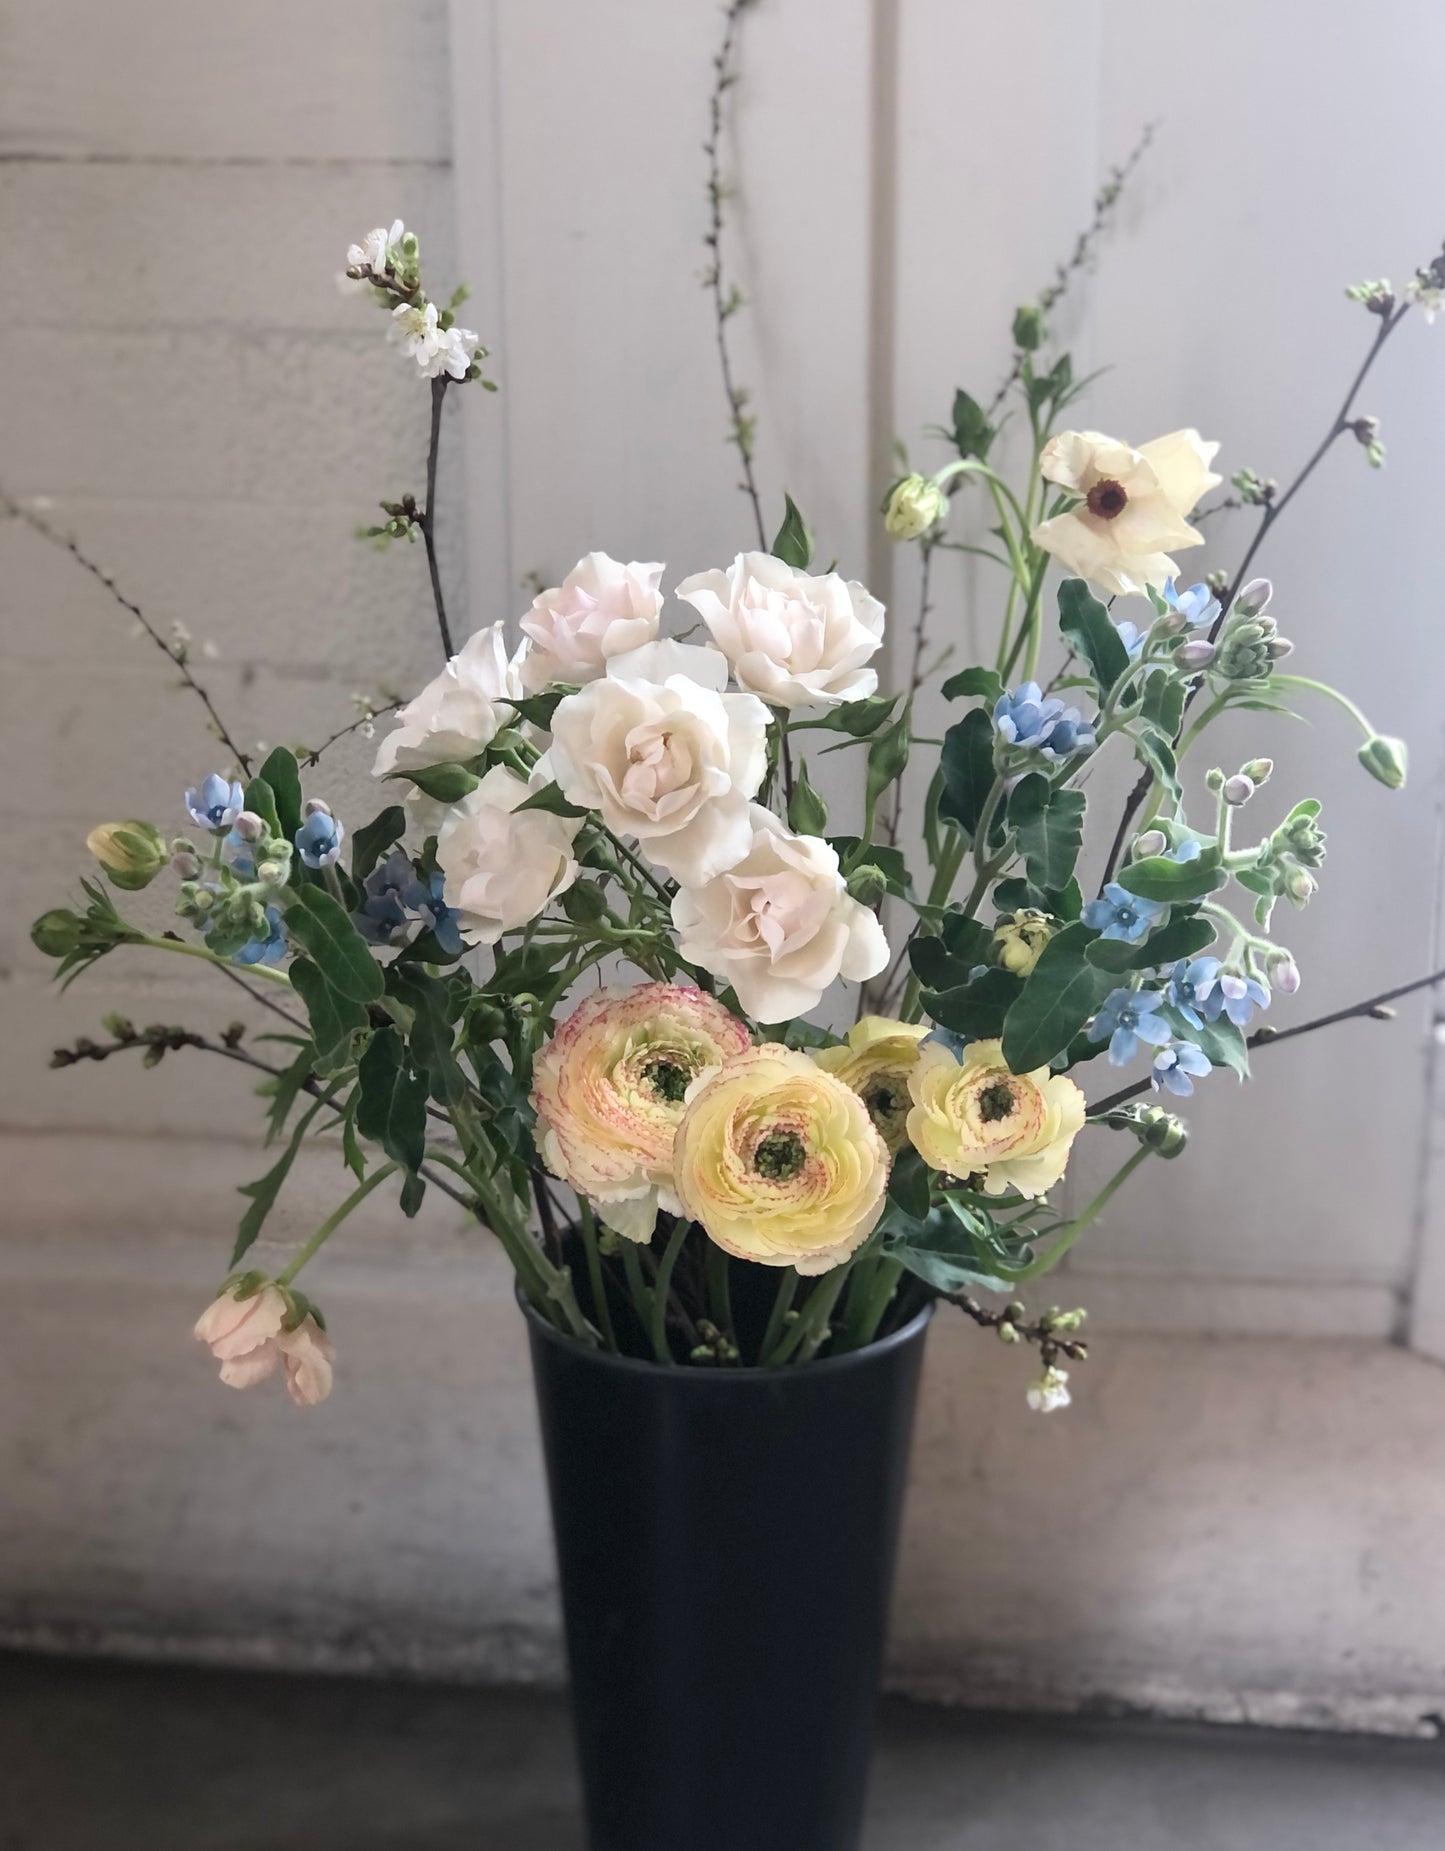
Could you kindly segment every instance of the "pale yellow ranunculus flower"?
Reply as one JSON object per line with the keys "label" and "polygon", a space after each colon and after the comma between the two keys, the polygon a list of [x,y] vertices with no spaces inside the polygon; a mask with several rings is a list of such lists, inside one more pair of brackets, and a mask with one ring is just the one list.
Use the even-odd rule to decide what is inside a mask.
{"label": "pale yellow ranunculus flower", "polygon": [[532,1102],[538,1114],[537,1144],[547,1168],[596,1205],[605,1224],[638,1243],[651,1239],[659,1208],[677,1214],[681,1207],[672,1188],[673,1139],[689,1087],[702,1075],[751,1046],[748,1028],[711,996],[686,986],[655,983],[628,988],[606,988],[584,999],[535,1058]]}
{"label": "pale yellow ranunculus flower", "polygon": [[860,1096],[838,1078],[820,1069],[806,1053],[766,1043],[728,1062],[692,1088],[673,1148],[674,1187],[685,1211],[729,1255],[767,1265],[793,1265],[801,1274],[818,1274],[844,1263],[866,1239],[883,1213],[889,1169],[889,1153]]}
{"label": "pale yellow ranunculus flower", "polygon": [[926,1027],[871,1014],[858,1021],[848,1032],[844,1044],[813,1051],[815,1064],[836,1076],[860,1096],[890,1151],[894,1153],[907,1141],[906,1121],[910,1105],[909,1077],[918,1059],[919,1045],[928,1031]]}
{"label": "pale yellow ranunculus flower", "polygon": [[957,1177],[980,1176],[985,1193],[998,1195],[1011,1188],[1030,1199],[1044,1194],[1063,1176],[1074,1138],[1085,1123],[1085,1097],[1074,1082],[1045,1068],[1015,1076],[1004,1062],[999,1039],[970,1043],[959,1057],[941,1040],[924,1043],[909,1083],[913,1104],[906,1127],[913,1146],[931,1167]]}

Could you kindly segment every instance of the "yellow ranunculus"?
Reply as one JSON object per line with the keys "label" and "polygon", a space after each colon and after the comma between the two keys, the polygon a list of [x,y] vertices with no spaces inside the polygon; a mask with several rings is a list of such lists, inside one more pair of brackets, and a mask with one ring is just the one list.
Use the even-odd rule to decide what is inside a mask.
{"label": "yellow ranunculus", "polygon": [[768,1043],[735,1058],[693,1086],[672,1149],[674,1185],[685,1213],[700,1223],[712,1241],[736,1257],[816,1275],[845,1262],[865,1240],[883,1213],[889,1166],[888,1151],[858,1094],[803,1053]]}
{"label": "yellow ranunculus", "polygon": [[849,1029],[843,1045],[815,1050],[812,1056],[818,1066],[835,1075],[860,1096],[890,1152],[896,1152],[907,1140],[906,1122],[910,1104],[909,1077],[918,1059],[919,1043],[928,1031],[923,1025],[908,1024],[879,1016],[866,1016]]}
{"label": "yellow ranunculus", "polygon": [[681,1210],[672,1187],[673,1138],[688,1088],[701,1076],[750,1046],[749,1029],[711,996],[685,986],[654,983],[627,989],[604,989],[584,999],[535,1059],[532,1102],[538,1114],[538,1145],[547,1168],[596,1204],[606,1225],[640,1243],[651,1238],[659,1207],[675,1214]]}
{"label": "yellow ranunculus", "polygon": [[1030,1198],[1042,1195],[1063,1176],[1073,1141],[1085,1121],[1085,1096],[1072,1081],[1043,1067],[1023,1075],[1013,1075],[1003,1060],[1000,1040],[971,1042],[959,1057],[943,1042],[931,1041],[922,1046],[909,1085],[914,1104],[906,1122],[909,1139],[929,1166],[958,1177],[981,1176],[984,1192],[999,1195],[1011,1188]]}

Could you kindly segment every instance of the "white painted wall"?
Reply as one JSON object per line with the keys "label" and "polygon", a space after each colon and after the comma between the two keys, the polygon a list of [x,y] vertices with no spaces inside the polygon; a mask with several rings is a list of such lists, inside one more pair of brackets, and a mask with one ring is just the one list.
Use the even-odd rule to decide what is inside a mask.
{"label": "white painted wall", "polygon": [[[504,392],[453,407],[447,570],[477,623],[519,609],[525,572],[552,578],[594,544],[696,570],[745,543],[701,272],[703,106],[719,16],[711,0],[273,4],[0,0],[0,218],[71,335],[55,357],[24,314],[0,327],[0,482],[44,497],[163,627],[178,618],[223,650],[205,674],[248,738],[314,736],[346,721],[350,690],[416,686],[435,654],[420,556],[373,556],[349,537],[374,499],[419,484],[426,410],[366,311],[332,283],[346,240],[394,211],[419,229],[433,276],[466,275]],[[59,1000],[24,933],[75,871],[97,814],[167,814],[211,751],[197,715],[95,585],[14,524],[0,528],[0,799],[10,875],[0,905],[5,1342],[0,1345],[0,1627],[12,1638],[496,1675],[556,1667],[552,1575],[520,1335],[502,1269],[439,1208],[406,1230],[378,1209],[317,1279],[343,1352],[339,1394],[309,1417],[210,1383],[185,1331],[223,1263],[241,1182],[258,1171],[245,1077],[198,1061],[49,1073],[44,1053],[112,1008],[215,1027],[237,1015],[230,993],[117,958]],[[831,554],[910,608],[910,559],[882,545],[874,508],[895,432],[920,456],[957,383],[987,388],[1004,362],[1006,322],[1083,222],[1096,176],[1148,115],[1163,118],[1157,153],[1066,317],[1082,360],[1117,360],[1088,416],[1138,438],[1189,420],[1226,439],[1225,459],[1285,475],[1322,424],[1365,329],[1339,288],[1361,274],[1404,274],[1439,236],[1432,126],[1445,29],[1406,0],[1376,6],[1367,43],[1344,6],[985,5],[976,0],[764,0],[746,21],[734,249],[754,306],[734,324],[773,509],[790,487]],[[1258,1342],[1288,1334],[1382,1338],[1403,1322],[1425,1254],[1423,1306],[1445,1301],[1414,1214],[1424,1108],[1422,1012],[1271,1054],[1252,1093],[1213,1084],[1189,1156],[1110,1218],[1068,1286],[1096,1309],[1100,1351],[1067,1424],[1025,1419],[1017,1367],[964,1327],[936,1331],[901,1591],[895,1670],[911,1687],[1046,1703],[1112,1693],[1175,1710],[1409,1725],[1441,1701],[1432,1483],[1445,1380],[1430,1364],[1365,1342]],[[1414,748],[1414,788],[1394,799],[1366,780],[1330,714],[1276,752],[1279,787],[1317,788],[1334,826],[1326,892],[1295,935],[1312,1011],[1429,958],[1440,673],[1431,552],[1445,358],[1428,329],[1407,327],[1370,397],[1391,445],[1385,481],[1342,453],[1268,559],[1304,670],[1340,679]],[[988,620],[988,583],[944,574],[939,623],[967,636]],[[324,1156],[308,1167],[276,1228],[301,1231],[336,1182]],[[327,793],[360,814],[365,745],[328,773]],[[1241,530],[1221,528],[1205,564],[1232,560]]]}

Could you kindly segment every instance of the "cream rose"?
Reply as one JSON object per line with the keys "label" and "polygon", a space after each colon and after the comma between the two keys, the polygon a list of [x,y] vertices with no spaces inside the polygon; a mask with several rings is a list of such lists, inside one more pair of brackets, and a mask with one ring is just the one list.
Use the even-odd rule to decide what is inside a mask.
{"label": "cream rose", "polygon": [[661,563],[618,562],[603,552],[592,552],[579,561],[560,586],[540,593],[519,626],[529,643],[520,665],[528,692],[537,692],[554,682],[584,684],[604,673],[609,658],[643,646],[657,636],[662,605],[660,582],[664,567]]}
{"label": "cream rose", "polygon": [[845,581],[835,573],[815,577],[791,567],[767,553],[741,553],[727,572],[716,570],[695,575],[679,584],[676,595],[695,606],[731,666],[738,685],[777,707],[789,709],[810,703],[831,706],[873,695],[878,684],[875,669],[865,666],[881,645],[885,609],[859,582]]}
{"label": "cream rose", "polygon": [[1073,1081],[1042,1068],[1016,1076],[1006,1066],[998,1039],[969,1043],[960,1058],[942,1041],[930,1040],[922,1044],[909,1084],[913,1105],[907,1117],[907,1136],[929,1166],[957,1177],[981,1176],[984,1193],[999,1195],[1011,1188],[1029,1199],[1045,1194],[1064,1174],[1074,1138],[1085,1123],[1085,1097]]}
{"label": "cream rose", "polygon": [[524,694],[518,665],[521,652],[508,656],[501,622],[476,632],[436,678],[397,714],[395,727],[381,742],[374,766],[374,776],[462,761],[477,755],[516,714],[508,703]]}
{"label": "cream rose", "polygon": [[878,974],[888,962],[889,948],[876,916],[847,893],[835,850],[819,838],[794,835],[765,809],[751,805],[752,837],[748,852],[732,867],[700,887],[679,889],[671,911],[682,955],[733,986],[744,1009],[762,1023],[782,1023],[815,1007],[829,986],[839,978],[861,981]]}
{"label": "cream rose", "polygon": [[558,704],[552,720],[552,744],[543,764],[570,802],[599,812],[614,834],[636,837],[649,858],[687,885],[703,884],[744,856],[752,841],[750,801],[763,781],[767,762],[767,708],[753,695],[724,692],[729,674],[725,658],[715,650],[660,640],[609,660],[606,674]]}
{"label": "cream rose", "polygon": [[609,988],[587,997],[572,1013],[535,1059],[532,1101],[538,1115],[538,1147],[549,1170],[597,1206],[607,1226],[639,1243],[651,1238],[659,1208],[677,1215],[683,1211],[672,1185],[674,1136],[689,1086],[750,1046],[749,1029],[713,998],[695,989],[655,982],[629,989]]}
{"label": "cream rose", "polygon": [[517,812],[542,781],[529,784],[502,766],[493,766],[468,796],[449,808],[437,835],[437,860],[444,874],[446,903],[458,912],[461,929],[479,943],[494,944],[504,931],[519,928],[538,916],[551,900],[571,886],[580,871],[571,846],[583,819],[561,817],[541,810]]}
{"label": "cream rose", "polygon": [[1042,452],[1039,466],[1043,477],[1081,498],[1077,505],[1034,528],[1033,542],[1054,555],[1063,567],[1117,596],[1144,592],[1148,586],[1162,587],[1178,570],[1167,549],[1200,545],[1203,537],[1186,519],[1202,495],[1223,480],[1208,467],[1220,445],[1202,441],[1196,430],[1184,428],[1135,449],[1100,432],[1064,432],[1051,439]]}
{"label": "cream rose", "polygon": [[800,1052],[770,1043],[743,1054],[693,1084],[676,1135],[673,1152],[674,1185],[686,1214],[701,1224],[710,1238],[732,1256],[774,1266],[792,1265],[802,1274],[821,1273],[845,1262],[865,1240],[883,1213],[889,1168],[887,1148],[855,1091]]}
{"label": "cream rose", "polygon": [[906,1122],[910,1105],[909,1078],[918,1060],[920,1043],[929,1030],[924,1026],[873,1015],[863,1017],[849,1029],[843,1045],[813,1050],[813,1060],[859,1094],[890,1152],[896,1152],[907,1140]]}
{"label": "cream rose", "polygon": [[297,1318],[296,1308],[279,1286],[269,1282],[242,1296],[235,1285],[227,1288],[209,1305],[195,1326],[194,1336],[206,1343],[220,1365],[220,1380],[230,1387],[245,1388],[263,1382],[283,1368],[288,1393],[298,1406],[315,1405],[331,1394],[335,1349],[310,1309]]}

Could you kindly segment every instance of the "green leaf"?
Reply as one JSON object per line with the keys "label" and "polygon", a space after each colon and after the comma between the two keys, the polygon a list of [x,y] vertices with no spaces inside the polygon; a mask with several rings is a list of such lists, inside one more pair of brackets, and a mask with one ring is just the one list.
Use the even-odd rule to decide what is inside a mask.
{"label": "green leaf", "polygon": [[1045,1066],[1068,1045],[1097,1010],[1112,985],[1112,977],[1089,962],[1085,953],[1095,934],[1079,922],[1065,927],[1049,941],[1005,1019],[1002,1041],[1004,1059],[1013,1073],[1021,1074]]}
{"label": "green leaf", "polygon": [[960,388],[955,393],[952,408],[953,439],[962,458],[985,458],[996,431],[982,408],[972,396]]}
{"label": "green leaf", "polygon": [[1215,926],[1209,919],[1190,912],[1177,914],[1142,943],[1131,944],[1121,940],[1100,939],[1088,947],[1086,955],[1097,967],[1113,972],[1147,969],[1177,962],[1181,958],[1195,957],[1213,943],[1217,935]]}
{"label": "green leaf", "polygon": [[455,1055],[455,1031],[450,1011],[451,995],[444,981],[419,973],[414,966],[391,965],[386,978],[388,992],[413,1012],[408,1044],[413,1059],[429,1076],[432,1097],[442,1104],[457,1104],[466,1093],[466,1079]]}
{"label": "green leaf", "polygon": [[931,1173],[919,1154],[909,1146],[904,1146],[894,1160],[888,1183],[888,1195],[908,1217],[916,1221],[925,1221],[930,1209],[931,1191]]}
{"label": "green leaf", "polygon": [[841,731],[855,738],[868,737],[887,721],[900,697],[896,695],[884,696],[875,695],[859,700],[845,703],[820,717],[818,724],[822,729]]}
{"label": "green leaf", "polygon": [[1135,737],[1136,753],[1158,777],[1177,804],[1180,794],[1176,757],[1171,742],[1151,727],[1145,725]]}
{"label": "green leaf", "polygon": [[785,494],[785,516],[772,545],[772,555],[797,570],[806,571],[811,562],[813,550],[812,536],[790,495]]}
{"label": "green leaf", "polygon": [[1008,1013],[1023,989],[1025,979],[1000,968],[992,968],[964,984],[940,991],[925,991],[922,1000],[925,1011],[936,1024],[976,1039],[995,1039],[1002,1035]]}
{"label": "green leaf", "polygon": [[257,777],[250,780],[245,789],[245,808],[263,818],[274,837],[282,834],[274,793],[267,780]]}
{"label": "green leaf", "polygon": [[1166,1008],[1164,1013],[1173,1024],[1179,1039],[1190,1041],[1199,1046],[1214,1066],[1227,1066],[1235,1072],[1242,1082],[1250,1077],[1250,1065],[1244,1033],[1222,1014],[1215,1022],[1205,1021],[1200,1029],[1188,1023],[1174,1009]]}
{"label": "green leaf", "polygon": [[974,698],[984,700],[991,708],[1004,692],[1004,682],[996,670],[983,667],[971,667],[958,672],[943,682],[941,692],[945,699]]}
{"label": "green leaf", "polygon": [[1141,898],[1171,903],[1199,900],[1225,885],[1228,877],[1209,850],[1192,861],[1179,862],[1166,855],[1150,856],[1128,864],[1117,872],[1115,879],[1127,891]]}
{"label": "green leaf", "polygon": [[381,1145],[387,1155],[411,1172],[419,1169],[425,1150],[428,1083],[408,1067],[401,1034],[392,1026],[376,1032],[358,1064],[360,1095],[357,1112],[357,1127],[361,1135]]}
{"label": "green leaf", "polygon": [[316,1048],[309,1042],[303,1042],[292,1063],[275,1079],[266,1082],[256,1090],[260,1095],[269,1098],[268,1125],[265,1142],[269,1145],[281,1132],[296,1100],[317,1066],[318,1056]]}
{"label": "green leaf", "polygon": [[292,984],[306,1008],[315,1046],[315,1059],[320,1072],[331,1072],[349,1063],[352,1033],[366,1027],[369,1019],[366,1006],[336,990],[327,980],[318,965],[307,958],[298,956],[292,961],[289,972]]}
{"label": "green leaf", "polygon": [[389,780],[408,780],[429,797],[444,804],[457,803],[477,788],[481,778],[462,764],[443,764],[388,773]]}
{"label": "green leaf", "polygon": [[425,1180],[416,1172],[408,1172],[404,1178],[399,1197],[400,1206],[404,1215],[408,1218],[413,1218],[421,1206],[426,1186]]}
{"label": "green leaf", "polygon": [[569,818],[579,818],[590,814],[585,807],[579,807],[569,802],[562,793],[560,786],[554,782],[546,785],[530,796],[517,806],[517,814],[526,811],[538,811]]}
{"label": "green leaf", "polygon": [[1161,670],[1150,674],[1145,682],[1141,710],[1142,717],[1159,731],[1166,739],[1171,740],[1178,736],[1183,716],[1186,694],[1184,682],[1166,671]]}
{"label": "green leaf", "polygon": [[1089,666],[1102,694],[1106,695],[1129,666],[1128,652],[1105,607],[1089,590],[1084,579],[1071,578],[1063,581],[1058,590],[1059,627],[1063,635],[1076,654]]}
{"label": "green leaf", "polygon": [[355,1117],[359,1101],[359,1088],[354,1087],[345,1104],[341,1129],[344,1162],[359,1183],[365,1179],[366,1160],[356,1133]]}
{"label": "green leaf", "polygon": [[1071,878],[1082,846],[1082,833],[1086,802],[1083,792],[1054,787],[1044,774],[1036,772],[1028,774],[1014,787],[1008,802],[1008,821],[1016,833],[1030,881],[1040,890],[1062,889]]}
{"label": "green leaf", "polygon": [[282,1156],[266,1175],[254,1182],[241,1186],[239,1192],[250,1199],[250,1205],[242,1216],[229,1264],[233,1270],[258,1237],[288,1175],[309,1126],[326,1101],[318,1100],[297,1120]]}
{"label": "green leaf", "polygon": [[520,718],[544,730],[549,730],[556,708],[565,696],[565,689],[550,689],[542,693],[528,697],[508,699],[507,705],[513,708]]}
{"label": "green leaf", "polygon": [[274,808],[280,834],[292,842],[302,823],[302,792],[299,768],[295,756],[286,748],[275,748],[259,769],[258,779],[269,787],[274,799]]}
{"label": "green leaf", "polygon": [[1002,1250],[1002,1244],[982,1216],[950,1198],[922,1219],[906,1219],[896,1210],[884,1223],[886,1252],[935,1289],[943,1293],[978,1290],[1007,1291],[1012,1268]]}
{"label": "green leaf", "polygon": [[357,830],[353,838],[352,859],[352,877],[359,883],[364,882],[381,859],[404,834],[407,826],[406,811],[400,806],[388,806],[369,824]]}
{"label": "green leaf", "polygon": [[981,921],[959,910],[946,912],[941,927],[943,941],[952,956],[970,967],[982,961],[987,951],[992,934],[989,928]]}
{"label": "green leaf", "polygon": [[945,791],[939,806],[940,815],[957,823],[970,837],[974,834],[987,798],[995,782],[993,721],[984,709],[974,709],[947,730],[939,758]]}
{"label": "green leaf", "polygon": [[331,986],[342,996],[363,1004],[379,999],[383,992],[382,971],[341,905],[325,889],[309,887],[298,891],[289,904],[285,918],[288,933],[308,951]]}

